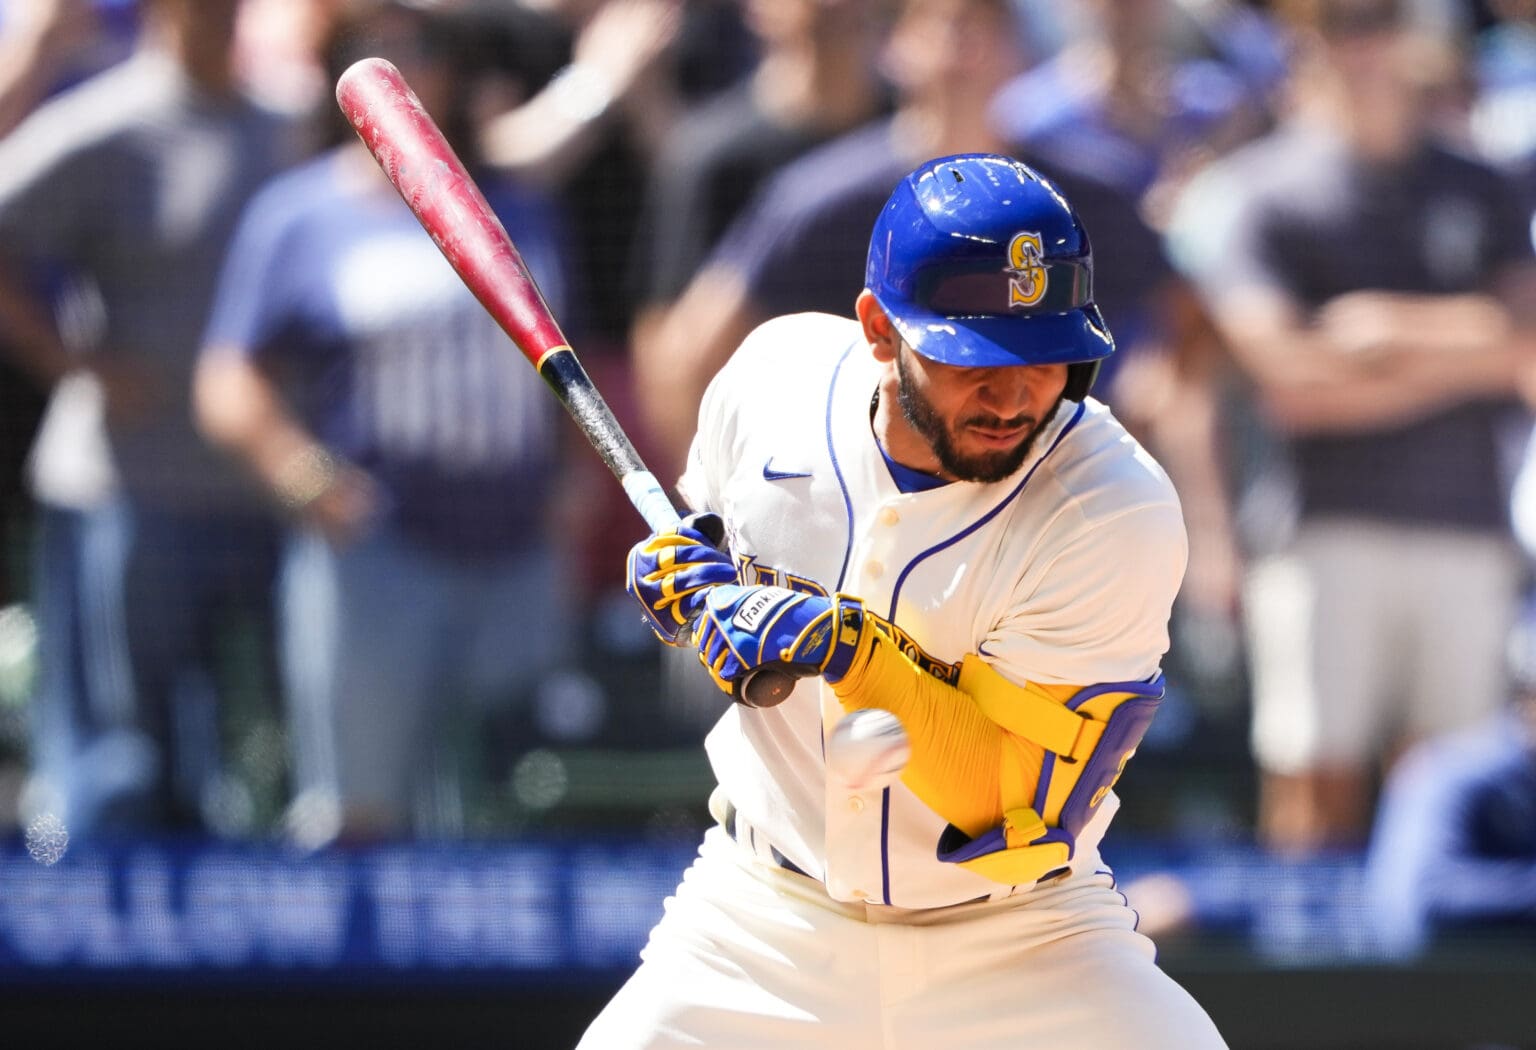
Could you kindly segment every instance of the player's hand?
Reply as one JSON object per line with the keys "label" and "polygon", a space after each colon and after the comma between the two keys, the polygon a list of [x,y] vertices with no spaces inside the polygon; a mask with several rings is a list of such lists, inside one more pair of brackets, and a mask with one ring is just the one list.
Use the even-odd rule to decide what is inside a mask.
{"label": "player's hand", "polygon": [[842,593],[829,597],[799,593],[776,587],[721,585],[707,591],[693,637],[701,661],[721,689],[734,695],[733,685],[760,667],[772,666],[795,676],[821,675],[835,684],[859,661],[867,657],[875,631],[872,617],[866,616],[862,600]]}
{"label": "player's hand", "polygon": [[679,0],[615,0],[601,6],[579,33],[573,48],[573,64],[601,75],[611,96],[621,100],[664,58],[681,32],[683,17]]}
{"label": "player's hand", "polygon": [[723,524],[716,514],[693,514],[675,527],[654,534],[629,550],[626,571],[626,590],[639,603],[649,626],[667,645],[684,646],[687,633],[702,605],[704,594],[715,585],[735,583],[737,573],[731,556],[717,546],[723,537]]}

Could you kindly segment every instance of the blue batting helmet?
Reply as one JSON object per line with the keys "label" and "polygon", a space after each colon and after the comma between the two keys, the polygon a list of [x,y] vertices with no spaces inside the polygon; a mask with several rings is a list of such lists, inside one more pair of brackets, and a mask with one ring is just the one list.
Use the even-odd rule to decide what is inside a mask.
{"label": "blue batting helmet", "polygon": [[996,154],[963,154],[930,161],[903,178],[875,223],[867,261],[866,284],[905,341],[922,356],[944,364],[971,366],[1076,364],[1067,397],[1085,396],[1099,362],[1114,351],[1113,339],[1093,298],[1091,249],[1088,235],[1072,206],[1052,183],[1023,162]]}

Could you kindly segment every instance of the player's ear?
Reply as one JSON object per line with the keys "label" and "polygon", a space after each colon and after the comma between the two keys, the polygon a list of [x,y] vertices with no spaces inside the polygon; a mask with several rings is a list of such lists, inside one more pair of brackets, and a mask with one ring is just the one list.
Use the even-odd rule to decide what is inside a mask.
{"label": "player's ear", "polygon": [[896,360],[900,342],[900,336],[872,292],[866,288],[856,300],[856,313],[863,328],[864,335],[876,360],[884,363]]}

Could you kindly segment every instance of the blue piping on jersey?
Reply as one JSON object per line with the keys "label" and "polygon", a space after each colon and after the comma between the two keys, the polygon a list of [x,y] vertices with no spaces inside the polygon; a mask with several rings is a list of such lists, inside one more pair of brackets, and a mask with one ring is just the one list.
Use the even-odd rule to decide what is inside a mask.
{"label": "blue piping on jersey", "polygon": [[841,369],[858,342],[849,344],[836,366],[828,388],[824,427],[829,456],[839,488],[843,497],[847,522],[847,538],[843,562],[839,572],[834,592],[841,590],[851,556],[854,534],[854,519],[851,496],[839,464],[834,442],[833,425],[833,403]]}
{"label": "blue piping on jersey", "polygon": [[903,569],[897,581],[886,618],[894,622],[901,589],[906,579],[920,562],[960,541],[986,524],[1000,513],[1002,509],[1014,500],[1028,483],[1038,468],[1080,421],[1085,411],[1085,403],[1079,402],[1076,411],[1045,452],[1030,469],[1012,492],[987,513],[957,534],[919,554]]}
{"label": "blue piping on jersey", "polygon": [[889,846],[890,806],[891,791],[888,786],[882,792],[881,833],[882,887],[882,899],[885,905],[891,905]]}

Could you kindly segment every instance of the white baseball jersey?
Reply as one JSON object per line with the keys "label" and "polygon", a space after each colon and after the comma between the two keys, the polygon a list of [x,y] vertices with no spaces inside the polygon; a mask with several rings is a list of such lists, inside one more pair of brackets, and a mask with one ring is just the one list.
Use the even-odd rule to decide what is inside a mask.
{"label": "white baseball jersey", "polygon": [[[771,320],[756,331],[710,385],[681,491],[693,508],[722,514],[743,582],[852,593],[903,630],[942,671],[974,652],[1015,683],[1074,684],[1145,682],[1155,677],[1168,644],[1167,621],[1186,564],[1186,534],[1177,497],[1165,473],[1098,401],[1065,402],[1016,474],[997,483],[952,483],[926,492],[904,493],[896,487],[871,429],[871,404],[881,373],[857,322],[817,313]],[[866,798],[829,783],[823,756],[823,738],[844,712],[821,678],[809,678],[779,707],[761,710],[732,706],[710,733],[705,745],[723,793],[753,831],[801,870],[823,880],[832,899],[916,909],[943,907],[1011,891],[935,856],[944,821],[900,783]],[[1097,845],[1119,802],[1111,795],[1078,837],[1072,870],[1092,872],[1099,864]]]}

